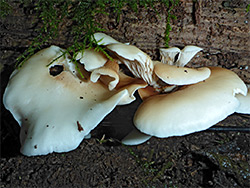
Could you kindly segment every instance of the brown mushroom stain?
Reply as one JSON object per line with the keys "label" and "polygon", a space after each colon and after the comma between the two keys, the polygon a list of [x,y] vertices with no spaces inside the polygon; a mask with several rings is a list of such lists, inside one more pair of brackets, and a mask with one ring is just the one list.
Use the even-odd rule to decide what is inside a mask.
{"label": "brown mushroom stain", "polygon": [[78,129],[79,132],[84,131],[84,130],[79,121],[77,121],[77,125]]}

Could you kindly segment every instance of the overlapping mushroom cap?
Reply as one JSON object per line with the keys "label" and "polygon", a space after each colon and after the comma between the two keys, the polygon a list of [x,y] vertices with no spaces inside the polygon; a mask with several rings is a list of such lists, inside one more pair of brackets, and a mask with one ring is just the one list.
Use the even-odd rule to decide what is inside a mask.
{"label": "overlapping mushroom cap", "polygon": [[[100,81],[92,82],[89,78],[89,73],[83,69],[81,69],[84,79],[79,76],[74,64],[70,62],[69,58],[63,56],[59,58],[48,67],[46,66],[54,59],[58,57],[62,54],[62,49],[52,45],[51,47],[40,51],[29,59],[20,70],[16,70],[12,75],[4,94],[4,105],[13,115],[21,127],[20,139],[21,141],[21,152],[25,155],[42,155],[54,152],[66,152],[74,149],[79,145],[83,138],[87,136],[93,128],[97,126],[104,117],[114,109],[118,103],[127,104],[134,100],[132,93],[136,87],[133,83],[128,86],[125,84],[117,89],[109,90],[107,86]],[[140,84],[136,83],[140,87],[144,82]]]}
{"label": "overlapping mushroom cap", "polygon": [[134,120],[135,126],[142,132],[154,136],[161,137],[178,136],[187,134],[198,131],[204,130],[217,123],[236,111],[240,103],[239,102],[235,95],[239,93],[246,96],[247,89],[242,80],[233,72],[225,69],[211,67],[211,76],[203,82],[200,82],[196,84],[185,86],[177,91],[167,94],[157,95],[150,97],[143,102],[135,113]]}

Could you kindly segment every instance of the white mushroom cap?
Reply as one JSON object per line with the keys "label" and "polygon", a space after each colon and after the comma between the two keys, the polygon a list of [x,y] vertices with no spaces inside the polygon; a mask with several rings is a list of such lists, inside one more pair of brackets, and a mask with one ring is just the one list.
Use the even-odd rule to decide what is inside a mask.
{"label": "white mushroom cap", "polygon": [[153,63],[148,55],[136,47],[132,45],[128,45],[120,43],[116,43],[118,44],[112,44],[107,46],[108,49],[115,53],[120,60],[120,61],[124,63],[128,68],[137,78],[141,78],[148,83],[152,83]]}
{"label": "white mushroom cap", "polygon": [[177,67],[177,66],[160,63],[154,65],[154,73],[163,81],[168,84],[177,85],[184,85],[197,83],[206,79],[209,77],[211,72],[209,68],[205,67],[201,68],[195,68]]}
{"label": "white mushroom cap", "polygon": [[97,42],[98,45],[107,45],[116,43],[120,43],[118,41],[111,37],[103,33],[98,32],[94,34],[94,38]]}
{"label": "white mushroom cap", "polygon": [[152,96],[145,100],[139,107],[134,116],[134,125],[142,132],[154,136],[160,137],[179,136],[207,129],[225,118],[229,115],[235,112],[239,105],[239,100],[234,96],[239,93],[246,95],[247,91],[246,85],[244,83],[234,72],[220,68],[211,68],[211,76],[206,80],[193,85],[185,86],[181,89],[172,93]]}
{"label": "white mushroom cap", "polygon": [[240,104],[240,105],[236,110],[237,113],[250,114],[250,85],[248,85],[248,92],[246,96],[244,96],[240,94],[236,95],[236,98],[239,100]]}
{"label": "white mushroom cap", "polygon": [[[180,49],[176,47],[166,48],[161,48],[160,51],[161,58],[161,62],[166,64],[180,66],[180,67],[184,67],[194,56],[197,53],[202,50],[202,48],[195,46],[190,45],[185,47],[181,50]],[[177,54],[179,56],[176,58]]]}
{"label": "white mushroom cap", "polygon": [[[181,57],[178,54],[182,51],[179,48],[175,47],[171,47],[169,48],[160,48],[161,62],[166,64],[173,65],[175,64],[176,60],[177,60]],[[176,58],[176,55],[178,55],[178,59],[174,59]]]}
{"label": "white mushroom cap", "polygon": [[78,52],[77,57],[76,55],[76,60],[80,60],[81,63],[84,64],[84,68],[88,71],[93,71],[95,69],[102,67],[108,60],[108,58],[103,53],[95,51],[94,49],[86,49],[83,51]]}
{"label": "white mushroom cap", "polygon": [[188,46],[187,46],[182,49],[181,52],[179,59],[176,63],[176,66],[180,66],[184,67],[195,55],[197,53],[202,50],[202,48],[195,46],[190,46],[192,45]]}
{"label": "white mushroom cap", "polygon": [[141,132],[134,128],[128,135],[123,138],[121,142],[125,145],[138,145],[145,142],[149,140],[152,136],[145,134]]}
{"label": "white mushroom cap", "polygon": [[[110,92],[107,87],[100,82],[94,83],[89,80],[88,73],[81,70],[85,77],[85,79],[78,77],[72,66],[74,65],[69,58],[63,56],[54,62],[48,68],[47,65],[54,59],[62,54],[62,49],[52,45],[51,47],[43,50],[34,55],[25,63],[21,69],[17,71],[12,75],[4,94],[3,101],[5,106],[13,115],[21,127],[20,139],[21,141],[21,153],[28,156],[37,155],[44,155],[53,152],[65,152],[75,149],[80,143],[85,136],[89,135],[90,131],[97,126],[104,117],[113,110],[118,103],[129,95],[128,90],[123,89]],[[58,66],[64,68],[52,77],[51,71]]]}
{"label": "white mushroom cap", "polygon": [[119,81],[119,77],[118,73],[119,69],[119,66],[117,62],[109,60],[103,67],[96,69],[91,73],[90,80],[95,83],[96,82],[101,78],[101,80],[106,86],[107,84],[110,91],[114,89],[117,85]]}

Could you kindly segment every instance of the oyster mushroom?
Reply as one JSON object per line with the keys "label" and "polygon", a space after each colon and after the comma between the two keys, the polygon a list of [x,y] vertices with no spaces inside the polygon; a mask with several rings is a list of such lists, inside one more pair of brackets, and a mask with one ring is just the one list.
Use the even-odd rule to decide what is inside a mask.
{"label": "oyster mushroom", "polygon": [[96,33],[95,33],[93,37],[96,41],[98,45],[105,45],[105,46],[110,44],[121,43],[119,42],[113,38],[103,33],[98,32]]}
{"label": "oyster mushroom", "polygon": [[128,100],[131,94],[129,92],[130,88],[125,85],[117,90],[110,91],[106,85],[99,81],[93,83],[89,78],[89,73],[78,65],[85,79],[80,77],[76,69],[75,64],[71,63],[69,58],[63,56],[54,61],[48,68],[47,66],[50,62],[61,55],[63,50],[56,46],[52,46],[33,55],[23,66],[20,70],[15,70],[11,76],[8,85],[5,90],[3,101],[4,105],[12,114],[21,127],[20,137],[21,145],[20,152],[27,156],[40,155],[45,155],[52,152],[66,152],[75,149],[85,137],[89,135],[90,131],[96,127],[104,117],[114,109],[116,105],[120,103],[131,102],[133,99]]}
{"label": "oyster mushroom", "polygon": [[194,56],[197,53],[203,49],[201,48],[196,46],[188,45],[189,46],[185,46],[181,51],[180,49],[176,47],[166,48],[161,48],[160,50],[161,58],[161,62],[166,64],[180,66],[180,67],[184,67]]}
{"label": "oyster mushroom", "polygon": [[103,66],[108,60],[108,58],[102,52],[98,52],[93,49],[86,49],[83,51],[81,51],[77,53],[76,60],[80,60],[81,64],[83,64],[85,69],[88,71],[92,71]]}
{"label": "oyster mushroom", "polygon": [[184,85],[197,83],[206,79],[209,77],[211,72],[209,68],[205,67],[199,68],[190,68],[182,67],[166,64],[159,62],[160,63],[155,63],[154,68],[154,72],[157,76],[159,78],[166,83],[172,85]]}
{"label": "oyster mushroom", "polygon": [[116,54],[117,58],[123,63],[125,64],[135,77],[140,78],[141,78],[149,84],[153,84],[153,77],[152,79],[153,71],[153,63],[149,56],[145,53],[136,47],[132,45],[128,45],[120,43],[115,43],[117,44],[113,44],[107,45],[107,49],[111,51]]}
{"label": "oyster mushroom", "polygon": [[204,130],[217,123],[236,111],[240,104],[235,95],[238,94],[247,95],[247,88],[243,81],[234,73],[226,69],[211,67],[211,76],[206,80],[192,85],[184,86],[180,89],[172,93],[156,95],[148,98],[140,105],[134,116],[134,123],[137,129],[139,129],[142,133],[163,138],[173,136],[179,136],[195,132]]}

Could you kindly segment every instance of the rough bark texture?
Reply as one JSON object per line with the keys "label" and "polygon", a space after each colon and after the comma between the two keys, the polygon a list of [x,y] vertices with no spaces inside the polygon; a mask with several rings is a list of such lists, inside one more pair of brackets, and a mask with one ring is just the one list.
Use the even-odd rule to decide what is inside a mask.
{"label": "rough bark texture", "polygon": [[[215,132],[205,131],[181,137],[173,137],[165,139],[152,138],[149,142],[136,147],[124,147],[113,138],[124,136],[120,128],[125,126],[132,127],[132,115],[140,102],[138,101],[131,105],[118,107],[104,120],[98,128],[94,130],[91,139],[83,141],[77,149],[68,153],[58,154],[54,153],[46,156],[26,157],[19,153],[19,127],[9,112],[5,110],[1,102],[1,187],[248,187],[250,175],[249,133],[235,132]],[[178,17],[172,24],[173,28],[170,35],[170,46],[183,47],[190,44],[201,46],[204,50],[198,54],[188,65],[193,67],[204,66],[221,66],[235,71],[246,83],[250,85],[250,14],[245,11],[248,0],[200,0],[196,1],[188,0],[182,0],[173,13]],[[138,13],[134,13],[129,8],[124,8],[119,23],[115,21],[114,15],[104,16],[98,16],[96,20],[101,20],[109,35],[122,42],[130,42],[149,54],[154,59],[159,59],[159,48],[164,46],[164,35],[166,23],[166,11],[164,7],[157,5],[159,16],[154,14],[151,9],[140,8]],[[0,41],[1,97],[7,84],[9,76],[14,69],[15,59],[31,44],[33,37],[37,35],[36,29],[40,24],[36,18],[32,6],[27,7],[17,2],[13,4],[13,13],[0,21],[1,25],[0,33],[1,37]],[[218,124],[220,126],[231,126],[250,127],[249,115],[234,114]],[[50,43],[64,47],[68,47],[71,40],[66,29],[61,31],[60,37]],[[106,135],[104,143],[97,141]],[[66,23],[68,27],[72,23]]]}

